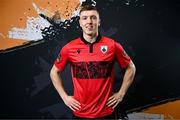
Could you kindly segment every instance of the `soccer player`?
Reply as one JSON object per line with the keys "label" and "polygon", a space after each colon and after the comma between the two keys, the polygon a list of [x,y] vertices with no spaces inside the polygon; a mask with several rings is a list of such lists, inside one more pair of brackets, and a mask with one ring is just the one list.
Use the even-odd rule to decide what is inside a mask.
{"label": "soccer player", "polygon": [[[100,20],[99,13],[96,7],[91,5],[86,5],[81,8],[80,12],[80,16],[79,23],[82,29],[82,33],[80,37],[70,42],[63,47],[60,52],[58,57],[55,61],[50,73],[51,80],[54,86],[64,102],[73,112],[73,118],[100,118],[115,119],[114,109],[123,99],[129,87],[132,83],[134,78],[135,72],[135,66],[130,57],[126,53],[123,48],[119,43],[112,39],[101,35],[98,31],[98,27],[100,26]],[[61,76],[59,75],[63,70],[67,63],[70,63],[71,67],[71,71],[74,89],[74,92],[73,96],[69,96],[66,92],[63,86]],[[122,85],[117,93],[113,93],[114,71],[114,62],[117,61],[121,67],[125,69],[125,73],[123,79]]]}

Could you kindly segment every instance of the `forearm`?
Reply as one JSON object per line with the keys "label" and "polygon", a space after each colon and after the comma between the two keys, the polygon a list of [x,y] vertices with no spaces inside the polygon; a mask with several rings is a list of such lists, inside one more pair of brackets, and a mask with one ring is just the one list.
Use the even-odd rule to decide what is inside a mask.
{"label": "forearm", "polygon": [[120,96],[124,97],[124,96],[126,93],[128,89],[132,83],[134,79],[136,69],[134,63],[133,65],[132,61],[126,70],[123,80],[121,87],[118,93]]}
{"label": "forearm", "polygon": [[63,100],[66,106],[67,105],[71,110],[75,111],[80,109],[81,107],[81,106],[80,102],[73,98],[75,97],[71,96],[67,95],[67,94],[64,88],[61,77],[60,75],[59,77],[58,70],[54,65],[52,69],[51,68],[50,76],[53,84],[55,88]]}
{"label": "forearm", "polygon": [[120,90],[116,93],[113,94],[107,101],[107,105],[113,108],[114,109],[123,99],[123,98],[125,95],[129,87],[132,83],[135,75],[135,67],[133,63],[134,62],[131,62],[126,70],[123,80]]}
{"label": "forearm", "polygon": [[58,73],[52,70],[51,71],[50,76],[53,84],[58,93],[61,97],[63,100],[68,96],[64,88],[63,83],[61,78],[58,74]]}

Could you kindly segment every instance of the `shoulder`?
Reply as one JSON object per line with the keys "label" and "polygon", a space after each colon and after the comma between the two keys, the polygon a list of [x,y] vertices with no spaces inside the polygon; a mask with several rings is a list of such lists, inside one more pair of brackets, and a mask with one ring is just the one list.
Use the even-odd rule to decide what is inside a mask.
{"label": "shoulder", "polygon": [[114,42],[115,40],[106,36],[102,36],[102,40],[106,42]]}
{"label": "shoulder", "polygon": [[105,36],[102,36],[102,37],[105,41],[110,42],[116,45],[117,44],[121,45],[121,43],[115,39],[110,38]]}
{"label": "shoulder", "polygon": [[121,44],[114,39],[104,36],[102,36],[102,42],[107,43],[109,45],[111,45],[115,47],[117,43],[118,44],[120,45]]}
{"label": "shoulder", "polygon": [[114,39],[104,36],[102,36],[102,42],[108,44],[108,46],[114,49],[115,50],[117,50],[120,51],[118,50],[123,51],[123,47],[122,46],[119,42]]}

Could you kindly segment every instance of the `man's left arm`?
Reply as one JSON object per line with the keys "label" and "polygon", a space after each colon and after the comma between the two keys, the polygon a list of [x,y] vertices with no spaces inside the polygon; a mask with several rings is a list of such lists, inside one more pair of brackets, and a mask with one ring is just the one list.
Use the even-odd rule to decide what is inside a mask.
{"label": "man's left arm", "polygon": [[128,89],[132,83],[133,82],[136,70],[136,68],[133,62],[131,60],[127,68],[126,69],[123,79],[123,81],[119,91],[116,93],[115,93],[108,99],[107,104],[109,106],[113,108],[114,109],[123,99]]}

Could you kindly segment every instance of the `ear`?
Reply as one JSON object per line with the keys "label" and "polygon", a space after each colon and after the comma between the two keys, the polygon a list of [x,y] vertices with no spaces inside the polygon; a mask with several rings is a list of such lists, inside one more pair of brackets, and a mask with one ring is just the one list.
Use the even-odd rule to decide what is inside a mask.
{"label": "ear", "polygon": [[81,28],[81,20],[79,18],[79,24]]}
{"label": "ear", "polygon": [[100,26],[101,22],[100,18],[99,21],[98,26]]}

